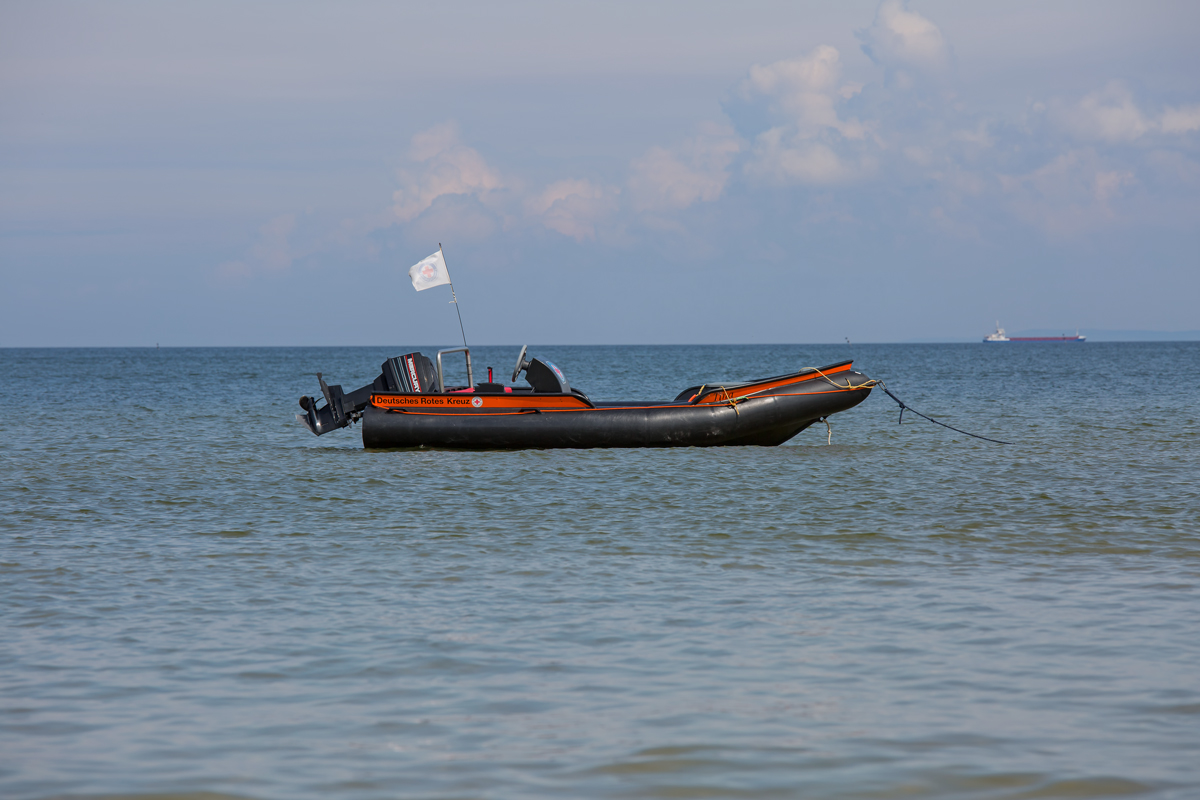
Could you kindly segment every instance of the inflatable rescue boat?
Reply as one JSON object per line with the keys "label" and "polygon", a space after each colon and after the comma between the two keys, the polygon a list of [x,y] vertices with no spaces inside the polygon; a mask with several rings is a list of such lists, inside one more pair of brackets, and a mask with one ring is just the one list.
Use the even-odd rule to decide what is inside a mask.
{"label": "inflatable rescue boat", "polygon": [[[386,360],[374,382],[349,393],[317,376],[325,404],[318,408],[314,397],[301,396],[299,420],[317,436],[361,421],[365,448],[420,448],[485,449],[779,445],[832,414],[851,408],[865,400],[876,382],[853,370],[851,360],[753,381],[691,386],[672,400],[657,402],[599,402],[570,385],[560,367],[545,359],[526,358],[527,348],[521,348],[512,377],[513,384],[524,371],[526,386],[474,382],[468,348],[438,351],[435,364],[418,351]],[[468,386],[447,386],[444,380],[443,355],[465,353]]]}

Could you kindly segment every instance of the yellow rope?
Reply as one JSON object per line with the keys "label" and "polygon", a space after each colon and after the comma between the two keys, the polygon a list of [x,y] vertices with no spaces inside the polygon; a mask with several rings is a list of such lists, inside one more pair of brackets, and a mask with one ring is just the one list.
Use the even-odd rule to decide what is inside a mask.
{"label": "yellow rope", "polygon": [[[851,384],[848,378],[846,385],[838,384],[818,368],[809,368],[815,372],[829,384],[839,390],[846,391],[874,388],[882,383],[875,379],[869,379],[860,384]],[[745,401],[760,393],[773,391],[770,389],[759,390],[746,395],[733,397],[724,385],[718,385],[718,389],[725,395],[724,403],[728,403],[740,417],[740,412],[737,408],[737,404]],[[703,396],[707,383],[700,388],[695,396],[698,402]]]}
{"label": "yellow rope", "polygon": [[720,388],[724,393],[727,401],[730,406],[734,410],[736,415],[740,418],[740,411],[737,407],[737,402],[744,400],[745,396],[735,401],[730,395],[727,389],[722,384]]}
{"label": "yellow rope", "polygon": [[832,385],[840,389],[852,389],[873,388],[881,383],[875,379],[869,379],[862,384],[852,385],[848,378],[846,386],[839,385],[817,368],[810,368],[815,372]]}

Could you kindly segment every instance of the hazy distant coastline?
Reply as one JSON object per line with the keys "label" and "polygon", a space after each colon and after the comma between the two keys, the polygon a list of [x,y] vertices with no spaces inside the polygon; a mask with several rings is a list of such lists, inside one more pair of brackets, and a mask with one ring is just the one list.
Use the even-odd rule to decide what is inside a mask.
{"label": "hazy distant coastline", "polygon": [[[1200,330],[1175,331],[1094,329],[1079,328],[1079,332],[1087,337],[1087,342],[1143,342],[1200,341]],[[1008,331],[1008,336],[1027,337],[1071,335],[1075,332],[1075,328],[1044,328]],[[908,339],[903,343],[953,343],[982,341],[983,334],[972,337],[947,337]]]}

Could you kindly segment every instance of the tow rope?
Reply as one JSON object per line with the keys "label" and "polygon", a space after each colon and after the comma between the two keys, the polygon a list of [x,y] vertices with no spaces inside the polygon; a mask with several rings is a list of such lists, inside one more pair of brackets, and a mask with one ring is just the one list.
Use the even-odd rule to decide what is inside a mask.
{"label": "tow rope", "polygon": [[[848,380],[845,387],[835,382],[820,370],[814,367],[812,369],[828,383],[838,388],[858,389],[879,387],[900,406],[900,411],[898,424],[903,424],[903,413],[907,410],[929,421],[965,435],[982,440],[1003,445],[1011,445],[1012,443],[994,439],[967,432],[944,423],[925,415],[909,406],[889,390],[884,382],[878,379],[869,379],[860,385],[851,385]],[[831,444],[831,429],[827,417],[821,418],[827,428],[827,444]]]}
{"label": "tow rope", "polygon": [[899,405],[900,411],[898,424],[902,424],[904,411],[907,410],[929,421],[965,435],[982,440],[999,444],[1008,445],[1012,443],[986,437],[967,432],[944,423],[925,415],[909,406],[889,390],[883,382],[877,380],[877,385],[891,398]]}

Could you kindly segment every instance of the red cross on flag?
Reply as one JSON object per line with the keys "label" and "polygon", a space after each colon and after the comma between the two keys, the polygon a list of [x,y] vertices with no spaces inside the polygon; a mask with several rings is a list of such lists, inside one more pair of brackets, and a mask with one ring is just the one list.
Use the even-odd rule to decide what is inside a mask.
{"label": "red cross on flag", "polygon": [[442,254],[440,250],[410,268],[409,275],[415,290],[420,291],[437,286],[451,283],[447,268]]}

